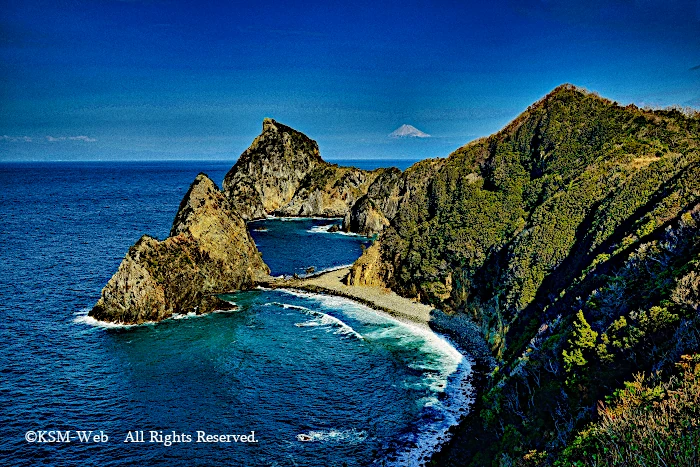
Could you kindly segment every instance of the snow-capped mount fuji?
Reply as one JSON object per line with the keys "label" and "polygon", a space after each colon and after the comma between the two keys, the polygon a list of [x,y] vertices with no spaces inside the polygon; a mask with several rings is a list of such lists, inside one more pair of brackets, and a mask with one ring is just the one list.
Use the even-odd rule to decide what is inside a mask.
{"label": "snow-capped mount fuji", "polygon": [[392,138],[426,138],[430,137],[430,135],[419,130],[413,126],[408,124],[404,124],[388,135]]}

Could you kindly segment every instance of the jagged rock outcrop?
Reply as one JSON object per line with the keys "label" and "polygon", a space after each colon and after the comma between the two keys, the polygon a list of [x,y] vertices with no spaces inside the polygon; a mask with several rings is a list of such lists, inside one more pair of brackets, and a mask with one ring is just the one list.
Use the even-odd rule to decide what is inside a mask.
{"label": "jagged rock outcrop", "polygon": [[405,203],[414,205],[422,201],[415,198],[425,192],[426,184],[430,181],[432,176],[441,169],[446,159],[427,159],[419,162],[410,167],[404,173],[394,168],[383,171],[370,186],[366,195],[359,199],[346,214],[343,221],[343,230],[367,236],[375,235],[388,226],[399,210],[399,206]]}
{"label": "jagged rock outcrop", "polygon": [[243,152],[231,170],[226,174],[223,184],[224,193],[238,213],[246,220],[263,218],[284,206],[293,198],[302,181],[317,167],[328,164],[321,159],[317,143],[301,133],[266,117],[263,122],[263,130],[247,150]]}
{"label": "jagged rock outcrop", "polygon": [[290,216],[306,216],[343,217],[361,196],[365,194],[370,185],[384,169],[380,169],[372,171],[366,171],[351,167],[340,167],[336,165],[329,164],[317,168],[303,180],[294,196],[287,205],[274,212],[279,215]]}
{"label": "jagged rock outcrop", "polygon": [[401,171],[395,168],[386,170],[378,176],[374,182],[369,186],[367,194],[360,198],[345,215],[343,222],[343,230],[369,236],[376,234],[385,228],[394,216],[398,208],[402,183]]}
{"label": "jagged rock outcrop", "polygon": [[298,131],[267,118],[263,122],[263,131],[240,157],[234,166],[226,175],[223,186],[226,197],[245,220],[261,219],[268,215],[301,216],[343,217],[354,203],[366,193],[369,187],[386,169],[367,171],[351,167],[341,167],[324,161],[320,156],[317,143]]}
{"label": "jagged rock outcrop", "polygon": [[163,241],[144,235],[129,251],[116,272],[102,291],[101,297],[90,313],[92,317],[105,321],[123,323],[141,323],[147,321],[159,321],[177,314],[192,312],[200,314],[229,306],[217,298],[215,294],[243,289],[253,285],[256,277],[269,273],[243,221],[213,182],[203,173],[195,179],[181,203],[173,223],[169,237]]}
{"label": "jagged rock outcrop", "polygon": [[382,231],[390,222],[386,215],[382,212],[381,208],[377,206],[369,196],[365,195],[356,202],[346,214],[343,221],[343,230],[347,232],[352,232],[367,236],[371,236]]}
{"label": "jagged rock outcrop", "polygon": [[379,241],[375,241],[370,247],[366,249],[362,255],[351,267],[345,281],[348,285],[363,286],[369,286],[385,288],[387,283],[391,281],[392,267],[390,263],[381,259],[381,245]]}

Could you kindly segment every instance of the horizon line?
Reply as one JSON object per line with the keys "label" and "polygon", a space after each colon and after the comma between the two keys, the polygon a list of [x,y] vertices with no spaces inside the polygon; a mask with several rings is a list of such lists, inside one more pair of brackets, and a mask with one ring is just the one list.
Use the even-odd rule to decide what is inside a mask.
{"label": "horizon line", "polygon": [[[89,162],[180,162],[231,162],[235,163],[238,159],[206,159],[202,158],[196,159],[171,158],[169,159],[16,159],[0,160],[0,164],[5,163],[66,163]],[[324,158],[323,160],[327,162],[338,161],[419,161],[427,158],[412,158],[408,157],[404,158],[386,158],[379,157],[375,158]]]}

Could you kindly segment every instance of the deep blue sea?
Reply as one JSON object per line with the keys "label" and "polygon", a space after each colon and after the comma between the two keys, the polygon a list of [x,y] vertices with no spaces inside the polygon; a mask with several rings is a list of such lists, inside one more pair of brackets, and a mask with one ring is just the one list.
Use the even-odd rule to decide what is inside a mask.
{"label": "deep blue sea", "polygon": [[[130,246],[144,233],[165,238],[182,196],[198,172],[205,172],[220,184],[231,162],[189,162],[0,164],[0,312],[0,465],[27,466],[123,465],[348,466],[383,465],[417,465],[455,419],[469,394],[464,381],[470,370],[469,363],[448,341],[417,325],[403,323],[346,299],[287,291],[254,290],[226,297],[240,306],[238,310],[130,327],[100,325],[86,315]],[[274,274],[302,274],[312,265],[317,271],[353,262],[369,239],[327,232],[328,226],[340,220],[277,220],[251,223],[254,238]],[[71,443],[30,443],[24,439],[28,431],[71,431]],[[198,431],[211,435],[251,435],[256,442],[198,443]],[[92,430],[99,442],[78,441],[76,430]],[[383,163],[363,161],[363,168],[373,168]],[[145,443],[125,442],[139,439],[141,431]]]}

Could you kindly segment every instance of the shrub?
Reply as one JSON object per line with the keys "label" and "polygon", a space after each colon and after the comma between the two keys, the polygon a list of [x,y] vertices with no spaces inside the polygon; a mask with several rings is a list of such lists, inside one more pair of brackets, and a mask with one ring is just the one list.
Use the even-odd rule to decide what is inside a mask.
{"label": "shrub", "polygon": [[700,461],[700,354],[691,356],[683,355],[677,367],[679,374],[664,382],[658,382],[658,376],[648,378],[641,374],[636,375],[634,381],[625,384],[625,388],[616,392],[608,406],[599,406],[600,420],[590,425],[578,434],[571,445],[565,449],[555,466],[628,466],[635,465],[658,466],[697,466]]}

